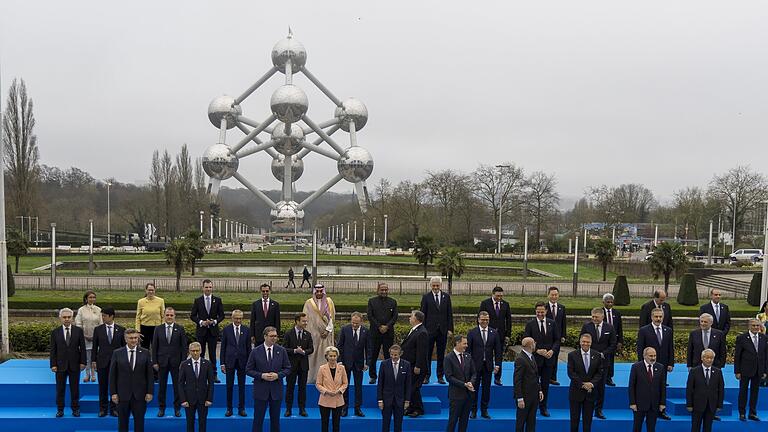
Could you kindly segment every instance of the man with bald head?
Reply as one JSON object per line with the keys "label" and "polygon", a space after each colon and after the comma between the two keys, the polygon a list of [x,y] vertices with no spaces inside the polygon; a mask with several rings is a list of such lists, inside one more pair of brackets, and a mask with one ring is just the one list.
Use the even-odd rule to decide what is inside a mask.
{"label": "man with bald head", "polygon": [[710,302],[706,303],[700,307],[700,312],[710,314],[713,318],[712,327],[723,332],[724,337],[728,335],[731,325],[731,319],[728,305],[721,302],[722,291],[714,287],[710,292]]}
{"label": "man with bald head", "polygon": [[533,354],[536,349],[536,341],[531,337],[525,337],[522,341],[522,350],[515,360],[514,375],[514,393],[517,405],[515,428],[516,432],[534,432],[536,423],[536,410],[539,404],[543,400],[544,395],[540,388],[538,369]]}
{"label": "man with bald head", "polygon": [[632,365],[629,380],[628,392],[630,408],[633,413],[633,432],[641,432],[643,423],[645,422],[647,432],[654,432],[657,418],[665,408],[666,398],[666,368],[656,362],[656,350],[652,347],[647,347],[642,351],[643,359]]}

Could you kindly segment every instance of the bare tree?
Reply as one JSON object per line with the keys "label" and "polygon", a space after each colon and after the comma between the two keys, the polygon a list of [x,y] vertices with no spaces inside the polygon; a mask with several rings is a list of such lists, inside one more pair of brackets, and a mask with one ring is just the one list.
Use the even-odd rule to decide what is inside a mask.
{"label": "bare tree", "polygon": [[397,219],[395,223],[401,222],[409,225],[410,231],[409,240],[415,241],[419,234],[419,228],[423,218],[423,214],[426,198],[425,188],[423,184],[406,180],[399,183],[394,189],[392,194],[393,208]]}
{"label": "bare tree", "polygon": [[610,226],[614,226],[620,222],[647,222],[651,211],[656,206],[656,201],[651,191],[643,185],[637,184],[623,184],[617,187],[609,187],[602,185],[598,187],[590,188],[588,193],[594,209],[596,218]]}
{"label": "bare tree", "polygon": [[160,162],[161,175],[163,190],[163,195],[165,207],[164,210],[165,235],[169,238],[174,238],[177,231],[175,218],[176,206],[175,192],[177,180],[177,171],[173,164],[170,154],[166,149]]}
{"label": "bare tree", "polygon": [[451,170],[444,170],[436,172],[428,172],[424,184],[427,192],[432,201],[437,207],[438,221],[441,235],[448,244],[455,244],[455,223],[461,195],[467,191],[469,186],[469,179],[467,175]]}
{"label": "bare tree", "polygon": [[[524,181],[523,169],[517,167],[510,161],[498,167],[486,165],[480,165],[473,173],[473,192],[476,197],[490,208],[493,216],[494,227],[498,229],[499,221],[501,217],[517,207],[521,198]],[[497,231],[497,238],[500,244],[501,233]]]}
{"label": "bare tree", "polygon": [[176,190],[178,198],[178,210],[177,219],[180,223],[179,229],[183,231],[200,228],[196,222],[198,221],[200,207],[196,195],[194,186],[194,170],[192,161],[185,142],[176,158],[176,163],[175,167],[177,175]]}
{"label": "bare tree", "polygon": [[527,179],[525,183],[526,187],[524,196],[525,206],[528,214],[535,224],[535,234],[534,239],[538,249],[540,244],[543,225],[553,216],[557,213],[557,208],[560,198],[556,188],[557,186],[557,181],[554,174],[547,174],[541,171],[538,171],[531,174]]}
{"label": "bare tree", "polygon": [[727,216],[730,220],[731,227],[735,227],[735,236],[733,244],[735,248],[738,243],[738,233],[745,221],[745,215],[754,210],[757,205],[768,198],[768,182],[763,174],[751,170],[750,166],[738,166],[721,175],[715,175],[709,184],[708,195],[712,198],[722,203],[726,209]]}
{"label": "bare tree", "polygon": [[36,206],[35,197],[40,174],[39,159],[39,153],[37,145],[37,138],[34,132],[35,120],[33,112],[33,100],[28,97],[25,83],[23,79],[19,82],[14,79],[9,90],[6,105],[6,111],[3,117],[3,134],[2,139],[5,150],[5,165],[7,169],[9,194],[11,203],[15,209],[15,213],[23,215],[32,215]]}
{"label": "bare tree", "polygon": [[162,224],[164,211],[165,207],[163,189],[163,174],[159,151],[155,150],[152,157],[150,176],[149,180],[152,199],[153,202],[151,214],[151,222],[159,228]]}

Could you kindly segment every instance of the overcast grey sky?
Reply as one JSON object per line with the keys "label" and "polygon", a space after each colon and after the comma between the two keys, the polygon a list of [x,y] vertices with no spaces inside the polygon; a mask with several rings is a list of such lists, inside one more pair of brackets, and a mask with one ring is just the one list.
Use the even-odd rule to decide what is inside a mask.
{"label": "overcast grey sky", "polygon": [[[124,182],[145,181],[153,149],[176,151],[185,142],[196,157],[218,137],[206,116],[209,100],[220,94],[238,95],[271,66],[270,48],[291,29],[308,50],[307,67],[340,98],[354,96],[366,103],[371,117],[358,139],[375,157],[375,169],[369,185],[382,176],[394,180],[423,178],[425,169],[473,170],[478,165],[512,161],[528,171],[542,170],[556,174],[563,197],[580,196],[589,185],[643,182],[663,199],[684,186],[705,186],[713,174],[743,163],[767,172],[768,92],[768,3],[761,1],[550,1],[546,2],[346,1],[136,1],[130,2],[1,0],[0,5],[0,53],[3,99],[13,77],[23,77],[34,100],[41,162],[62,167],[77,166],[100,178],[112,176]],[[310,155],[298,189],[312,190],[335,174],[335,163],[318,155]],[[269,158],[263,154],[243,159],[240,171],[254,183],[266,189],[279,187],[269,172]],[[283,79],[279,74],[242,104],[245,116],[262,121],[269,113],[268,98]],[[331,118],[334,106],[301,75],[294,81],[306,90],[310,99],[309,115],[318,122]],[[243,136],[233,129],[229,142]],[[348,146],[345,133],[336,139]],[[223,184],[237,188],[235,179]],[[352,190],[345,183],[337,191]]]}

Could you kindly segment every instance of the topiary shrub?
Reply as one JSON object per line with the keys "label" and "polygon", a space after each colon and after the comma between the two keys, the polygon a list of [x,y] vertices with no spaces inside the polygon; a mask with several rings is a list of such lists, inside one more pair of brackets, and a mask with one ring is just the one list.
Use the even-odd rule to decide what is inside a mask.
{"label": "topiary shrub", "polygon": [[625,306],[630,304],[631,300],[627,279],[625,275],[621,275],[616,277],[612,293],[614,297],[614,306]]}
{"label": "topiary shrub", "polygon": [[747,297],[747,301],[749,305],[757,307],[761,307],[760,300],[761,289],[762,279],[762,273],[755,273],[751,281],[750,286]]}
{"label": "topiary shrub", "polygon": [[692,306],[697,305],[699,301],[695,278],[693,274],[687,273],[682,276],[680,288],[677,297],[677,303],[681,305]]}
{"label": "topiary shrub", "polygon": [[12,297],[15,293],[15,280],[11,270],[11,266],[12,265],[8,264],[6,269],[7,273],[8,296],[8,297]]}

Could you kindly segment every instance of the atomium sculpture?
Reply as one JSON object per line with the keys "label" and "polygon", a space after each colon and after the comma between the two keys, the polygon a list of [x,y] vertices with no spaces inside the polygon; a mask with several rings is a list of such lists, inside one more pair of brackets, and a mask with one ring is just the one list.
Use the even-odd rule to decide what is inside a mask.
{"label": "atomium sculpture", "polygon": [[[367,211],[368,195],[365,181],[373,172],[373,158],[367,150],[357,145],[357,133],[367,124],[368,116],[366,105],[353,97],[342,101],[332,94],[306,67],[307,54],[303,45],[295,39],[289,29],[289,35],[275,45],[271,54],[273,67],[237,98],[225,95],[215,98],[208,106],[208,118],[219,131],[218,142],[205,150],[202,160],[203,169],[211,179],[207,189],[213,203],[216,199],[222,180],[234,178],[270,207],[273,227],[279,230],[291,230],[302,221],[306,207],[342,179],[354,184],[361,211]],[[303,157],[312,151],[336,161],[338,173],[299,204],[293,197],[293,184],[304,172]],[[271,171],[275,178],[282,183],[281,199],[277,204],[237,172],[240,159],[260,152],[266,153],[272,158]],[[277,72],[285,74],[285,83],[274,91],[270,100],[271,114],[261,123],[243,116],[241,103]],[[332,119],[318,124],[308,117],[308,99],[304,91],[293,83],[294,73],[301,73],[336,105]],[[343,148],[331,136],[340,129],[349,134],[349,147]],[[233,145],[227,144],[227,130],[238,128],[245,136]],[[270,135],[265,141],[259,138],[261,133]],[[313,133],[318,137],[311,142],[307,140]],[[330,148],[320,147],[325,142]]]}

